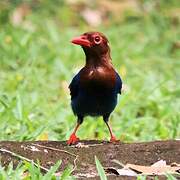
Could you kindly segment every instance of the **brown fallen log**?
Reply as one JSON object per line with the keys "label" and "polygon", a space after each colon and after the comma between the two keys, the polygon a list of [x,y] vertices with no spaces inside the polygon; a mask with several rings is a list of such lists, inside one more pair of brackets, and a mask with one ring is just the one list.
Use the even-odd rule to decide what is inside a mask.
{"label": "brown fallen log", "polygon": [[[62,172],[66,168],[68,164],[73,164],[73,171],[72,173],[75,177],[80,178],[88,177],[91,178],[97,178],[98,175],[95,163],[95,156],[97,157],[103,166],[108,171],[107,175],[110,175],[111,179],[115,179],[121,177],[116,173],[116,169],[122,168],[121,166],[128,164],[132,164],[144,166],[149,166],[160,160],[164,160],[168,164],[177,163],[175,164],[180,164],[180,140],[157,141],[153,142],[135,143],[116,143],[114,144],[102,141],[89,140],[91,141],[81,141],[77,145],[71,146],[67,146],[65,141],[38,141],[20,142],[4,141],[0,142],[0,153],[1,165],[6,166],[12,161],[15,167],[21,160],[31,161],[36,164],[37,160],[40,162],[41,168],[44,172],[48,171],[58,160],[62,160],[61,166],[59,168],[58,172]],[[123,176],[124,179],[129,177]]]}

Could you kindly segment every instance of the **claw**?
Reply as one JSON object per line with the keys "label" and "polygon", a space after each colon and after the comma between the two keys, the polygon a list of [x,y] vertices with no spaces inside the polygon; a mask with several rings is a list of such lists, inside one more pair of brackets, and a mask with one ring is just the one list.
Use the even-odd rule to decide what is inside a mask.
{"label": "claw", "polygon": [[79,140],[79,139],[75,134],[71,134],[71,135],[68,141],[67,142],[68,145],[76,144]]}
{"label": "claw", "polygon": [[110,142],[115,143],[113,142],[118,142],[120,140],[117,140],[115,136],[111,136]]}

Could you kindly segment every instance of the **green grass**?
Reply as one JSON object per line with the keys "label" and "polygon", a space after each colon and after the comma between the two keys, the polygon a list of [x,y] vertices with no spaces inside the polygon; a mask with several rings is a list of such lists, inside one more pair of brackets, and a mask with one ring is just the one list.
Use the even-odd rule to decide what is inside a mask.
{"label": "green grass", "polygon": [[104,169],[102,165],[96,156],[95,157],[95,161],[97,170],[101,180],[107,180],[107,177],[105,173]]}
{"label": "green grass", "polygon": [[14,170],[12,163],[10,163],[8,167],[5,170],[5,168],[0,166],[0,179],[3,180],[17,180],[21,179],[26,180],[61,180],[71,180],[75,179],[74,177],[70,175],[71,169],[70,167],[67,167],[61,175],[58,173],[55,174],[61,164],[61,162],[57,162],[54,166],[52,166],[48,172],[44,173],[41,172],[41,170],[40,166],[36,166],[32,163],[27,162],[19,164]]}
{"label": "green grass", "polygon": [[[69,94],[67,87],[73,77],[78,70],[84,63],[84,55],[81,48],[70,43],[71,38],[84,32],[92,29],[81,19],[75,18],[78,26],[72,26],[72,20],[73,12],[69,11],[68,6],[64,5],[58,8],[52,5],[50,1],[46,1],[40,6],[34,8],[29,16],[27,16],[24,24],[17,27],[10,22],[9,17],[15,7],[13,4],[6,4],[0,14],[1,23],[0,32],[0,124],[0,140],[33,140],[42,139],[47,134],[50,140],[66,140],[69,136],[76,122],[76,119],[71,111]],[[102,25],[95,29],[103,32],[109,38],[113,62],[114,66],[121,75],[126,89],[119,98],[119,102],[115,111],[112,115],[110,122],[117,137],[129,142],[138,141],[148,141],[160,139],[174,139],[180,137],[180,116],[179,112],[180,106],[179,95],[180,97],[179,74],[179,61],[180,55],[178,49],[174,48],[179,39],[179,23],[174,21],[169,12],[175,8],[177,1],[167,4],[162,2],[160,10],[152,9],[150,12],[135,16],[134,18],[128,15],[120,22],[115,21],[107,25]],[[87,117],[78,132],[81,139],[109,139],[108,131],[101,118],[93,118]]]}

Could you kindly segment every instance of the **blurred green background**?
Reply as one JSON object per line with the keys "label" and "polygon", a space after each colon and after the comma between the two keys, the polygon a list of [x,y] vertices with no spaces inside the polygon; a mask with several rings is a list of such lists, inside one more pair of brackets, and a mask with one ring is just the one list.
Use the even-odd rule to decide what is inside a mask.
{"label": "blurred green background", "polygon": [[[123,81],[123,92],[119,99],[119,102],[114,113],[112,114],[110,122],[113,128],[115,135],[122,140],[130,142],[137,141],[147,141],[161,139],[180,138],[180,84],[179,86],[180,70],[180,38],[180,5],[179,0],[111,0],[92,1],[78,0],[1,0],[0,3],[0,140],[66,140],[69,136],[73,128],[76,123],[76,119],[71,110],[70,103],[70,97],[68,89],[68,85],[75,74],[84,64],[84,55],[81,48],[70,43],[71,38],[87,31],[102,31],[108,38],[110,43],[113,62],[115,67],[122,77]],[[87,117],[78,132],[78,136],[82,139],[109,139],[109,134],[107,128],[103,122],[102,118],[95,118]]]}

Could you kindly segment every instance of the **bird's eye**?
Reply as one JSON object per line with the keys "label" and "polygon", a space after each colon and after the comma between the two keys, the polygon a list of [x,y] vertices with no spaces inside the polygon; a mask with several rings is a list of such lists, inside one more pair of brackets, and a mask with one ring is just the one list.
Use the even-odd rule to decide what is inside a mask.
{"label": "bird's eye", "polygon": [[97,35],[94,39],[94,40],[96,44],[100,44],[101,40],[102,39],[98,36]]}

